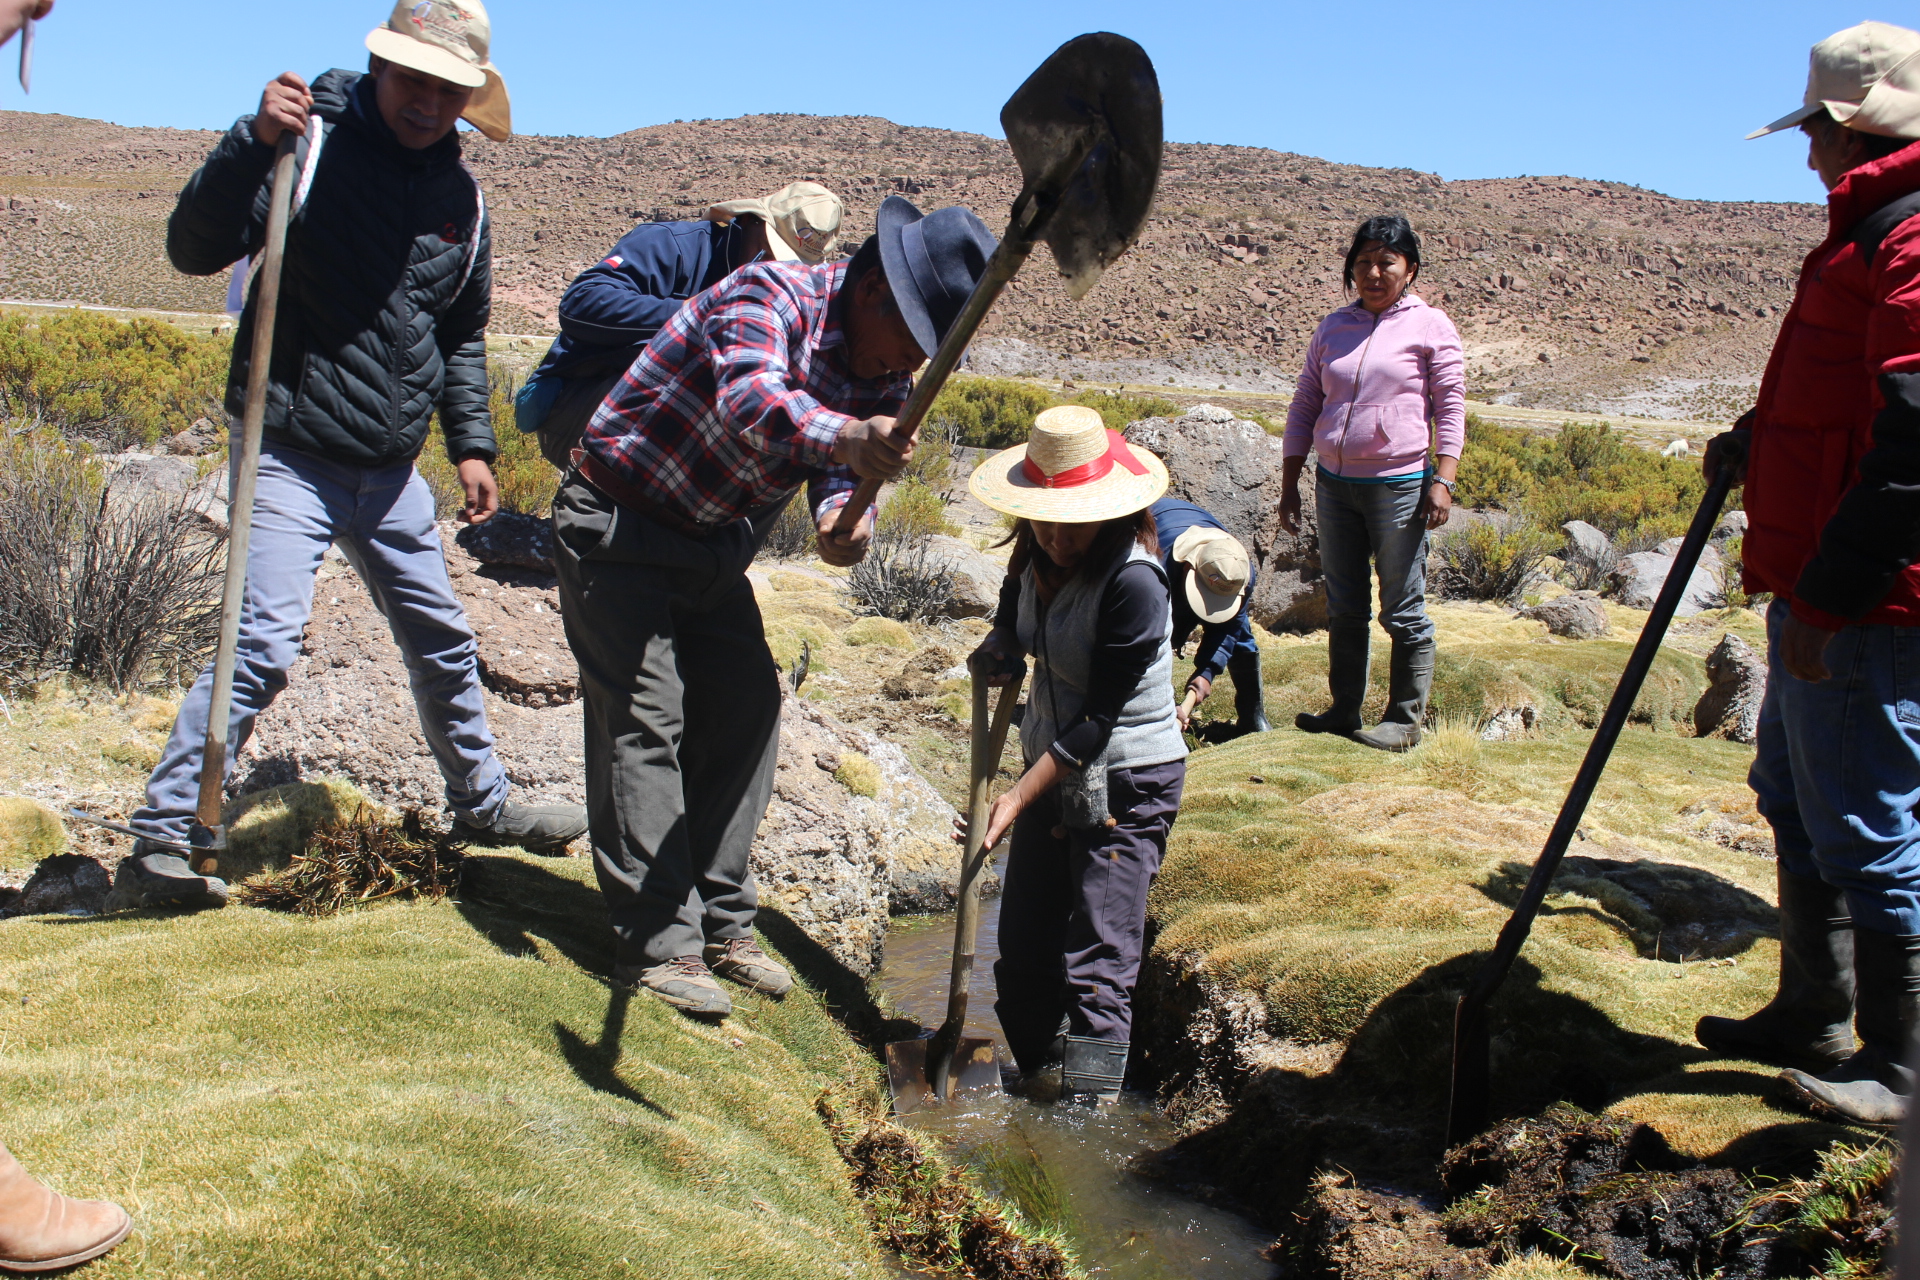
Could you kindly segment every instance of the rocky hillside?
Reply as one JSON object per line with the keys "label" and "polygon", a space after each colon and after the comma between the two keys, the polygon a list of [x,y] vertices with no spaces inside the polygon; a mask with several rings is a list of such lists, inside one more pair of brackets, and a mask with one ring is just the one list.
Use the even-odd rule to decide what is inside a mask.
{"label": "rocky hillside", "polygon": [[[1318,318],[1341,302],[1340,255],[1357,219],[1380,211],[1406,212],[1425,236],[1429,255],[1423,294],[1455,315],[1468,341],[1477,394],[1565,408],[1621,407],[1698,417],[1756,377],[1802,256],[1824,230],[1817,205],[1685,201],[1614,183],[1560,177],[1448,182],[1428,173],[1349,166],[1254,147],[1170,145],[1156,213],[1140,245],[1082,305],[1071,305],[1041,270],[1030,271],[988,325],[981,366],[1005,373],[1283,389]],[[549,332],[560,291],[636,219],[695,217],[710,201],[757,193],[802,176],[826,183],[849,201],[851,237],[864,236],[884,195],[903,192],[925,207],[966,202],[997,225],[1019,185],[1006,144],[975,134],[899,126],[878,118],[786,116],[666,123],[607,138],[520,137],[500,145],[468,133],[468,155],[496,217],[496,329]],[[225,279],[185,280],[166,266],[161,239],[172,196],[217,137],[211,132],[127,128],[61,116],[0,112],[0,297],[217,311]]]}

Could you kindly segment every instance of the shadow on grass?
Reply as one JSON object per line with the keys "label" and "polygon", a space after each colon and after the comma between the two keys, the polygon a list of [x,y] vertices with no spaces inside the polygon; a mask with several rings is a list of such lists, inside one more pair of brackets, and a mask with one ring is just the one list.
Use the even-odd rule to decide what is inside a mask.
{"label": "shadow on grass", "polygon": [[554,1029],[561,1053],[578,1078],[596,1090],[643,1107],[666,1119],[676,1119],[673,1113],[655,1103],[619,1076],[617,1069],[622,1056],[622,1039],[632,990],[616,983],[610,987],[610,997],[599,1041],[591,1044],[571,1029],[556,1021]]}
{"label": "shadow on grass", "polygon": [[553,874],[540,866],[509,857],[469,854],[456,904],[464,919],[501,951],[514,956],[538,955],[538,942],[545,942],[583,970],[601,977],[610,977],[614,960],[614,938],[607,920],[605,904],[596,886]]}
{"label": "shadow on grass", "polygon": [[914,1019],[891,1016],[875,1001],[868,979],[854,972],[779,910],[762,905],[755,922],[766,943],[785,959],[796,977],[815,992],[825,1009],[861,1046],[877,1058],[883,1056],[887,1042],[919,1038],[921,1027]]}
{"label": "shadow on grass", "polygon": [[[1628,860],[1577,855],[1566,856],[1554,877],[1550,892],[1577,895],[1598,904],[1543,905],[1540,916],[1581,915],[1606,925],[1632,944],[1641,959],[1676,962],[1732,956],[1746,952],[1757,938],[1777,936],[1778,911],[1755,893],[1702,868],[1644,858]],[[1517,905],[1533,868],[1530,863],[1506,862],[1477,887],[1491,900],[1510,908]]]}

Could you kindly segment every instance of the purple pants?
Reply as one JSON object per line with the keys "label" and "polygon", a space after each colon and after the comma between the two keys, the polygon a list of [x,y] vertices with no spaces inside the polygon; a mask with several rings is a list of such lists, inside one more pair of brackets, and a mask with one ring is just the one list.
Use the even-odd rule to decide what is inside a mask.
{"label": "purple pants", "polygon": [[1004,873],[995,978],[998,994],[995,1009],[1010,1049],[1023,1070],[1031,1070],[1057,1036],[1063,1015],[1072,1035],[1119,1042],[1130,1041],[1133,994],[1141,962],[1148,891],[1162,861],[1170,828],[1178,811],[1186,770],[1184,761],[1108,772],[1108,805],[1118,823],[1106,829],[1052,834],[1060,820],[1057,790],[1039,799],[1016,819]]}

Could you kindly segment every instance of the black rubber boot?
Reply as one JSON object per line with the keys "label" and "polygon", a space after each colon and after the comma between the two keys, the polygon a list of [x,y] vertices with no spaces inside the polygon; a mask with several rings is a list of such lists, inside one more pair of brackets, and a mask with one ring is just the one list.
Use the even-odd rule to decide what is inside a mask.
{"label": "black rubber boot", "polygon": [[1251,653],[1238,652],[1228,661],[1227,671],[1233,680],[1235,689],[1236,730],[1240,734],[1267,732],[1272,727],[1265,714],[1262,680],[1261,657],[1257,650]]}
{"label": "black rubber boot", "polygon": [[1063,1039],[1062,1101],[1078,1101],[1096,1105],[1117,1101],[1124,1080],[1129,1052],[1129,1043],[1069,1035]]}
{"label": "black rubber boot", "polygon": [[1869,1127],[1892,1128],[1904,1119],[1914,1076],[1905,1059],[1920,1000],[1920,935],[1895,935],[1854,928],[1855,1025],[1862,1047],[1839,1065],[1818,1075],[1793,1068],[1779,1076],[1797,1098],[1816,1112]]}
{"label": "black rubber boot", "polygon": [[1769,1004],[1747,1018],[1702,1017],[1694,1029],[1698,1043],[1723,1056],[1824,1070],[1846,1059],[1855,1048],[1852,1026],[1854,998],[1854,932],[1844,893],[1816,876],[1801,876],[1780,867],[1777,871],[1781,947],[1778,991]]}
{"label": "black rubber boot", "polygon": [[117,894],[142,906],[203,908],[225,906],[230,896],[229,886],[220,877],[195,875],[184,857],[138,839],[131,854],[121,862],[116,872],[114,887]]}
{"label": "black rubber boot", "polygon": [[1394,641],[1391,652],[1389,700],[1383,720],[1376,728],[1352,734],[1355,741],[1377,749],[1402,752],[1418,744],[1433,677],[1435,645],[1431,639],[1415,645]]}
{"label": "black rubber boot", "polygon": [[1298,713],[1295,726],[1304,732],[1350,734],[1361,728],[1361,710],[1366,696],[1370,638],[1370,623],[1330,623],[1328,682],[1333,704],[1321,714]]}
{"label": "black rubber boot", "polygon": [[508,799],[486,827],[458,818],[453,825],[453,834],[457,839],[471,844],[490,847],[517,846],[532,852],[557,852],[586,832],[588,825],[585,807],[577,805],[528,805]]}

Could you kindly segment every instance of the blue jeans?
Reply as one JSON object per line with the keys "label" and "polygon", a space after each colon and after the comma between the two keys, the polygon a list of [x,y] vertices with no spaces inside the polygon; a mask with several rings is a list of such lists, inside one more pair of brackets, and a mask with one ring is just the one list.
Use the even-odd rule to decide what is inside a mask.
{"label": "blue jeans", "polygon": [[1920,802],[1920,628],[1881,625],[1847,627],[1836,634],[1825,652],[1830,679],[1813,684],[1788,674],[1778,661],[1779,635],[1790,610],[1777,600],[1768,611],[1769,657],[1768,684],[1758,722],[1756,758],[1748,776],[1761,813],[1773,828],[1781,866],[1800,876],[1817,876],[1844,892],[1856,926],[1903,936],[1920,934],[1920,826],[1914,813]]}
{"label": "blue jeans", "polygon": [[1431,642],[1436,630],[1424,607],[1428,532],[1424,521],[1415,517],[1425,485],[1423,476],[1382,483],[1348,482],[1316,472],[1316,507],[1322,572],[1326,586],[1330,629],[1365,628],[1372,617],[1370,579],[1377,569],[1380,595],[1379,623],[1397,645],[1415,645]]}
{"label": "blue jeans", "polygon": [[[479,826],[491,821],[506,800],[510,784],[493,748],[477,672],[477,646],[449,580],[430,489],[409,462],[375,470],[331,462],[269,441],[263,444],[248,555],[246,592],[240,625],[228,741],[228,775],[257,718],[285,686],[311,613],[317,571],[329,546],[338,544],[387,620],[407,665],[422,731],[446,781],[449,809]],[[196,806],[212,684],[212,665],[201,673],[183,703],[163,755],[148,784],[146,804],[133,815],[130,824],[176,842],[186,837]]]}

